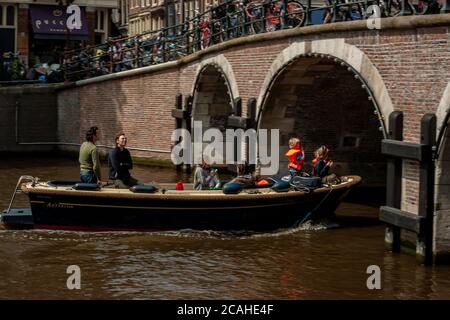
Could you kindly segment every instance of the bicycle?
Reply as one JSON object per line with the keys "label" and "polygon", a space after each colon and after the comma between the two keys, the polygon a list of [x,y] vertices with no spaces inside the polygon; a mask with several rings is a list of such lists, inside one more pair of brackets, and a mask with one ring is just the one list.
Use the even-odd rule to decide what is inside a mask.
{"label": "bicycle", "polygon": [[245,13],[250,21],[250,31],[255,34],[266,31],[270,32],[284,28],[293,28],[302,26],[305,20],[306,12],[305,8],[300,2],[295,0],[287,1],[286,8],[283,1],[255,0],[248,3],[245,7]]}
{"label": "bicycle", "polygon": [[26,76],[27,70],[26,66],[22,62],[20,58],[20,53],[6,52],[4,53],[3,54],[3,67],[9,77],[11,81],[24,80]]}
{"label": "bicycle", "polygon": [[[323,20],[324,24],[332,22],[348,21],[359,20],[367,18],[366,11],[361,5],[360,3],[350,0],[327,0],[328,4],[328,7],[326,7],[325,14]],[[334,21],[333,19],[333,7],[334,9]]]}
{"label": "bicycle", "polygon": [[[417,5],[413,4],[409,0],[405,0],[405,6],[403,12],[404,15],[419,15],[436,14],[440,13],[441,7],[437,0],[418,0]],[[382,17],[394,17],[399,16],[402,12],[402,0],[380,0],[379,3],[380,8]]]}

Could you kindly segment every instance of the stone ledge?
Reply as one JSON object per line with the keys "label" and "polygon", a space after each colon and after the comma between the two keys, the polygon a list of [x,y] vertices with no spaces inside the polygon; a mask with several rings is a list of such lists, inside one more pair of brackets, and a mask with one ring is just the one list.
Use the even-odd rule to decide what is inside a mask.
{"label": "stone ledge", "polygon": [[39,93],[51,93],[60,88],[65,88],[64,84],[28,84],[26,85],[22,85],[6,87],[0,87],[0,94],[16,94]]}

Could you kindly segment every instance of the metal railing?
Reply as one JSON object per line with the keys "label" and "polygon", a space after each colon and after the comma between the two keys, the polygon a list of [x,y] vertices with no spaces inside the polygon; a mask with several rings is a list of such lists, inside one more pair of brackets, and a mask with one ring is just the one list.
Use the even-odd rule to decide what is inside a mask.
{"label": "metal railing", "polygon": [[368,14],[368,8],[374,5],[378,6],[382,18],[386,17],[421,14],[435,14],[440,13],[441,8],[436,0],[415,0],[418,4],[405,0],[328,0],[321,6],[313,6],[311,0],[228,0],[222,4],[211,7],[206,11],[188,19],[184,23],[126,38],[114,39],[102,44],[65,52],[63,66],[66,81],[75,81],[132,69],[173,61],[216,44],[232,39],[249,35],[305,26],[313,24],[312,16],[319,17],[319,23],[330,23],[373,18],[373,14]]}

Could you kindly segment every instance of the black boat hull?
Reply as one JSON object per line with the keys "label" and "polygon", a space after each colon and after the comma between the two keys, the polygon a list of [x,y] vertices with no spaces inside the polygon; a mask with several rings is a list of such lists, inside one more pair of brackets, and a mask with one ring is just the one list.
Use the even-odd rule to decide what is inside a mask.
{"label": "black boat hull", "polygon": [[[182,229],[215,230],[253,230],[258,231],[292,227],[302,219],[307,214],[314,209],[326,194],[311,196],[306,199],[296,200],[278,199],[270,202],[236,200],[223,202],[217,201],[174,201],[168,206],[166,201],[144,200],[135,200],[131,203],[122,199],[90,199],[62,196],[56,196],[49,200],[41,195],[31,194],[30,200],[35,228],[88,229],[119,230],[175,230]],[[341,197],[346,194],[342,192],[337,192],[329,196],[315,214],[320,215],[333,213],[339,204]]]}
{"label": "black boat hull", "polygon": [[[70,188],[22,186],[22,190],[29,195],[32,218],[20,219],[7,213],[2,214],[2,220],[6,227],[24,227],[95,231],[118,230],[128,230],[149,231],[191,229],[198,230],[239,230],[266,231],[293,227],[313,211],[314,218],[333,214],[345,195],[362,180],[358,177],[354,177],[352,182],[332,189],[324,188],[318,189],[308,194],[301,192],[293,192],[279,193],[260,190],[246,191],[236,195],[225,195],[220,192],[169,192],[165,194],[134,194],[128,191],[109,190],[97,191],[77,191]],[[19,221],[26,221],[23,226],[17,226]]]}

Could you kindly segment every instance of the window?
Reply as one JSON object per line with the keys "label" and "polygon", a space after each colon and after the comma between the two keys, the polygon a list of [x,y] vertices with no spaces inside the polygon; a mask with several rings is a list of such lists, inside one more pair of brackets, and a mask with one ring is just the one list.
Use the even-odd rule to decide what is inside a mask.
{"label": "window", "polygon": [[106,41],[108,32],[108,27],[107,10],[105,9],[97,9],[95,13],[95,23],[96,21],[95,28],[96,38],[100,40],[98,41],[104,42]]}
{"label": "window", "polygon": [[4,5],[0,4],[0,27],[15,27],[16,23],[16,11],[15,6],[11,5]]}
{"label": "window", "polygon": [[342,146],[345,148],[355,148],[359,147],[360,142],[360,138],[356,136],[352,135],[347,135],[343,137],[342,142]]}
{"label": "window", "polygon": [[14,6],[11,6],[11,5],[7,7],[6,18],[6,25],[10,26],[14,26],[15,24],[15,10]]}

